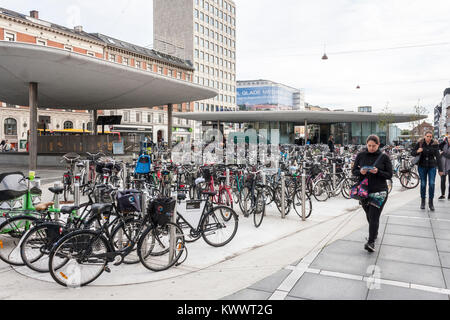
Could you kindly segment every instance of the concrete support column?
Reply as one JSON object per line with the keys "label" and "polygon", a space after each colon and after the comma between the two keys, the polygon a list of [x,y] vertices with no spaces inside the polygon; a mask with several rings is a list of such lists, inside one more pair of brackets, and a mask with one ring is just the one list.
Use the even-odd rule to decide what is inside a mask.
{"label": "concrete support column", "polygon": [[168,141],[168,148],[171,149],[172,149],[172,136],[173,118],[172,116],[173,112],[173,106],[172,104],[168,104]]}
{"label": "concrete support column", "polygon": [[96,109],[94,109],[92,113],[93,115],[93,134],[96,135],[98,134],[97,121],[97,115],[98,113]]}
{"label": "concrete support column", "polygon": [[29,171],[35,171],[37,167],[37,121],[38,99],[38,84],[33,82],[29,84],[29,99],[30,117],[29,126],[30,130],[29,139],[28,143],[29,143]]}
{"label": "concrete support column", "polygon": [[305,122],[305,128],[304,126],[305,134],[305,140],[304,144],[306,145],[307,143],[308,137],[309,139],[308,134],[308,123],[306,119]]}

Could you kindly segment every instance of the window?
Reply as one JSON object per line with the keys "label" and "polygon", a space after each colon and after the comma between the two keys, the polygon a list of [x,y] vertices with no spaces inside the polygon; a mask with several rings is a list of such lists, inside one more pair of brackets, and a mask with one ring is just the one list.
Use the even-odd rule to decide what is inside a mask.
{"label": "window", "polygon": [[93,57],[96,55],[92,52],[87,52],[87,55]]}
{"label": "window", "polygon": [[65,131],[67,129],[72,129],[74,128],[73,123],[72,121],[65,121],[63,125]]}
{"label": "window", "polygon": [[16,35],[13,33],[9,32],[5,32],[5,36],[4,37],[6,41],[10,41],[12,42],[16,41]]}
{"label": "window", "polygon": [[158,72],[159,74],[163,74],[163,67],[159,66],[161,67],[158,67]]}
{"label": "window", "polygon": [[141,118],[142,116],[141,112],[136,112],[136,123],[140,123],[141,122]]}
{"label": "window", "polygon": [[147,122],[150,123],[152,122],[152,115],[153,114],[149,113],[147,115]]}
{"label": "window", "polygon": [[93,129],[93,123],[92,122],[88,122],[86,127],[88,128],[85,128],[89,131],[92,131]]}
{"label": "window", "polygon": [[64,50],[72,52],[73,50],[74,49],[70,46],[64,46]]}
{"label": "window", "polygon": [[182,74],[183,73],[179,72],[177,74],[177,79],[181,79],[182,78]]}
{"label": "window", "polygon": [[15,119],[11,118],[7,118],[4,122],[4,131],[5,135],[17,135],[17,122]]}
{"label": "window", "polygon": [[149,71],[153,71],[153,65],[151,63],[147,63],[147,70]]}
{"label": "window", "polygon": [[46,46],[47,45],[45,40],[39,39],[37,39],[36,43],[39,45]]}
{"label": "window", "polygon": [[110,54],[109,57],[109,61],[112,62],[116,62],[116,55],[114,54]]}
{"label": "window", "polygon": [[141,62],[140,61],[136,61],[135,65],[137,66],[135,67],[140,69],[141,67]]}
{"label": "window", "polygon": [[163,116],[164,115],[160,114],[158,116],[158,123],[163,123]]}
{"label": "window", "polygon": [[195,31],[199,32],[199,24],[197,23],[195,23]]}
{"label": "window", "polygon": [[123,114],[123,121],[125,122],[129,122],[130,116],[129,111],[124,111]]}
{"label": "window", "polygon": [[129,58],[125,57],[123,59],[123,64],[128,66],[129,64]]}

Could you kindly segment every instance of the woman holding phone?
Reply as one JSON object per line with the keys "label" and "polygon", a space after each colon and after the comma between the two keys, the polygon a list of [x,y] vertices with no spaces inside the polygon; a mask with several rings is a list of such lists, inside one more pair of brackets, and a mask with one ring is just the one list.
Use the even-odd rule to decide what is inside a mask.
{"label": "woman holding phone", "polygon": [[420,139],[413,149],[411,153],[414,157],[420,155],[420,159],[418,163],[418,170],[421,184],[420,188],[421,196],[421,209],[425,209],[427,180],[428,180],[429,191],[429,207],[431,211],[435,210],[433,202],[435,190],[436,167],[438,167],[440,176],[444,175],[443,171],[438,141],[433,139],[433,133],[430,131],[426,131],[424,138]]}
{"label": "woman holding phone", "polygon": [[366,214],[369,225],[369,235],[368,240],[364,247],[369,252],[375,252],[375,244],[378,234],[380,216],[388,198],[388,186],[386,181],[392,178],[393,174],[392,165],[390,158],[379,150],[380,146],[380,140],[378,136],[374,135],[370,135],[366,141],[367,150],[360,153],[356,157],[352,172],[355,177],[359,177],[359,182],[368,177],[368,190],[369,194],[368,199],[362,202],[362,206]]}

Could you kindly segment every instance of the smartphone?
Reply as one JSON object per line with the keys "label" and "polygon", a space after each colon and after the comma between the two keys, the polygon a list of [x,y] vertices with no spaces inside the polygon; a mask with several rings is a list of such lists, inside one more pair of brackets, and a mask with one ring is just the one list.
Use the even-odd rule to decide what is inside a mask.
{"label": "smartphone", "polygon": [[361,169],[363,170],[368,171],[375,169],[375,167],[371,166],[365,166]]}

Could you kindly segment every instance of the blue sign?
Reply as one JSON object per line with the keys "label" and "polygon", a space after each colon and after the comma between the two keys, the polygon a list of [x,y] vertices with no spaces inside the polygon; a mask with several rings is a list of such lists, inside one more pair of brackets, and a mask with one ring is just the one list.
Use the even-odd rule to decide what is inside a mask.
{"label": "blue sign", "polygon": [[123,155],[124,153],[124,146],[123,142],[114,142],[113,145],[113,154],[118,155]]}

